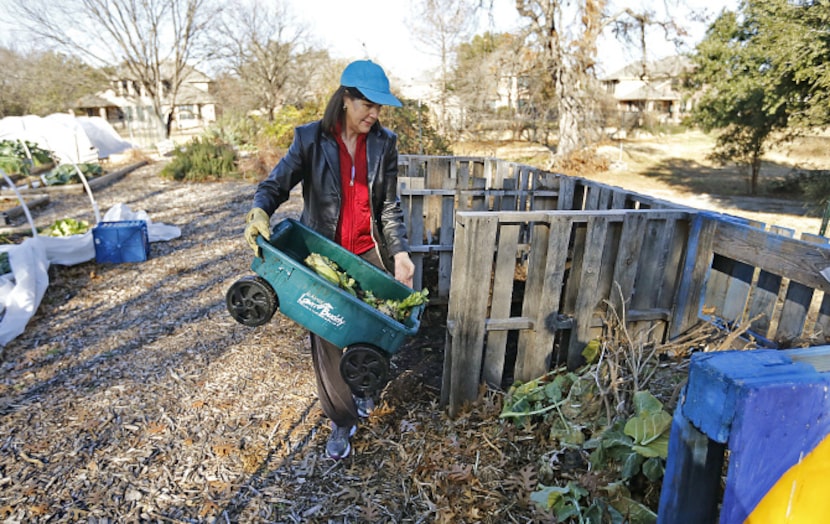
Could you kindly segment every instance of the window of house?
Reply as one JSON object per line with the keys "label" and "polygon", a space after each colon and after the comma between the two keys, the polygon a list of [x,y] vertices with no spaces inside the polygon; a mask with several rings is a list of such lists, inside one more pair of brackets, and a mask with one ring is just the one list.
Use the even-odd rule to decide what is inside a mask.
{"label": "window of house", "polygon": [[197,113],[195,107],[192,105],[182,105],[177,107],[177,118],[180,120],[191,120],[197,118]]}

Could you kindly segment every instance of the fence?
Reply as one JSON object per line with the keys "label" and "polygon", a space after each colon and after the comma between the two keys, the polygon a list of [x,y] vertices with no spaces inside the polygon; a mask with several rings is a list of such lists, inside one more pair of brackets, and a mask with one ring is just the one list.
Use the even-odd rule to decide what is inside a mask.
{"label": "fence", "polygon": [[399,163],[399,192],[406,217],[413,258],[416,267],[415,285],[421,287],[424,259],[431,254],[438,255],[438,297],[445,300],[449,297],[456,211],[527,211],[550,210],[678,208],[675,204],[580,178],[567,176],[516,163],[487,158],[401,155]]}
{"label": "fence", "polygon": [[442,397],[453,415],[465,401],[474,399],[481,381],[500,387],[507,380],[526,380],[545,373],[555,359],[576,366],[586,343],[598,335],[609,312],[621,317],[627,330],[649,334],[657,342],[675,337],[703,320],[731,326],[749,323],[748,336],[763,346],[781,348],[828,340],[824,333],[830,333],[830,284],[821,272],[830,273],[830,247],[823,237],[792,238],[792,232],[724,215],[703,212],[587,180],[552,173],[522,165],[490,159],[402,156],[400,183],[416,268],[416,285],[422,285],[424,257],[438,255],[438,297],[448,300],[448,329]]}

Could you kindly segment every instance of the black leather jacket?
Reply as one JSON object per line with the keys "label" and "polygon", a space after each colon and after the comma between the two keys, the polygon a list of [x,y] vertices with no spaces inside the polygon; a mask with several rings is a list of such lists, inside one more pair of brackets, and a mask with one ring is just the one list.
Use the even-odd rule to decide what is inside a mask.
{"label": "black leather jacket", "polygon": [[[261,208],[270,216],[283,203],[288,200],[291,189],[302,181],[304,206],[300,221],[329,239],[334,239],[340,213],[341,191],[338,144],[330,133],[323,131],[320,120],[296,128],[293,141],[287,153],[272,170],[268,177],[259,184],[255,193],[253,206]],[[376,123],[366,137],[369,194],[371,207],[373,237],[380,251],[379,255],[387,270],[394,272],[393,256],[400,252],[410,252],[403,215],[397,193],[397,180],[398,164],[397,135]]]}

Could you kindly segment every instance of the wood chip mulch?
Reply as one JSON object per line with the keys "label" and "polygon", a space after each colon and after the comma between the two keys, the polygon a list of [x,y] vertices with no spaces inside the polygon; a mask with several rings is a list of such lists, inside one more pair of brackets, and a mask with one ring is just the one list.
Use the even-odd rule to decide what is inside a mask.
{"label": "wood chip mulch", "polygon": [[[255,186],[248,182],[188,184],[165,181],[156,175],[162,164],[153,162],[94,194],[102,214],[117,202],[148,213],[153,221],[180,226],[181,238],[152,244],[149,261],[133,264],[85,264],[49,267],[49,286],[40,307],[23,334],[3,348],[0,377],[0,520],[7,522],[288,522],[545,522],[529,502],[529,493],[536,489],[539,458],[550,443],[547,432],[539,428],[521,430],[498,420],[502,400],[496,392],[483,392],[480,401],[452,421],[439,403],[445,316],[439,307],[427,309],[420,331],[393,358],[393,377],[374,412],[353,437],[353,455],[337,463],[325,457],[324,448],[329,429],[319,407],[305,330],[278,313],[265,327],[249,328],[237,323],[228,315],[223,297],[230,284],[250,272],[251,253],[241,234]],[[39,227],[64,217],[91,219],[90,199],[81,193],[54,198],[35,215]],[[298,216],[300,194],[280,210],[280,216]]]}

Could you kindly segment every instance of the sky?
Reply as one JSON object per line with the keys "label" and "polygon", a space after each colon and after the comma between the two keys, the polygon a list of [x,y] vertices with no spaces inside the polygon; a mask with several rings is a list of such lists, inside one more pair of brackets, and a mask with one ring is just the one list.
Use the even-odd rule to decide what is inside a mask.
{"label": "sky", "polygon": [[[284,0],[295,17],[307,24],[307,34],[312,37],[318,46],[328,50],[333,57],[351,60],[369,58],[380,64],[404,88],[423,79],[427,72],[437,67],[438,59],[423,50],[423,46],[414,39],[406,22],[413,0]],[[493,17],[483,13],[476,32],[481,33],[487,30],[509,32],[523,24],[515,8],[515,0],[493,0]],[[623,49],[619,43],[607,42],[599,48],[601,66],[608,74],[638,59],[636,52]],[[665,2],[650,0],[609,0],[611,8],[646,6],[650,9],[660,9]],[[656,54],[649,59],[661,58],[674,53],[674,47],[655,33],[650,47]],[[706,26],[702,24],[690,24],[692,31],[690,42],[702,39]],[[712,3],[707,0],[687,0],[686,4],[699,8]],[[725,0],[720,6],[734,8],[738,0]],[[680,19],[688,20],[684,13],[675,13]]]}

